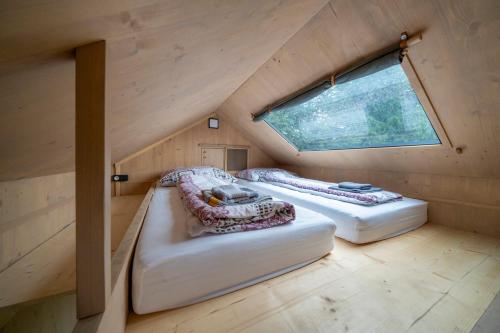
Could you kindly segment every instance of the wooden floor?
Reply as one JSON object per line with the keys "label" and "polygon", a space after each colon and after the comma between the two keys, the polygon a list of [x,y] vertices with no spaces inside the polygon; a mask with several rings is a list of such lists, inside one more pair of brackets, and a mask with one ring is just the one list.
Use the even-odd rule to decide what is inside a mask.
{"label": "wooden floor", "polygon": [[469,332],[488,306],[500,289],[500,239],[457,230],[433,224],[429,224],[413,232],[391,239],[362,246],[357,246],[339,239],[332,254],[306,267],[273,279],[218,298],[184,308],[142,316],[130,314],[126,333],[150,332],[317,332]]}

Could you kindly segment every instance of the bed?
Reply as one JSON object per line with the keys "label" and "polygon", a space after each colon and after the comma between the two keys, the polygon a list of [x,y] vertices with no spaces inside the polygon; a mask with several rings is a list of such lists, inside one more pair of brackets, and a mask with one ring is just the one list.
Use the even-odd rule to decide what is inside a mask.
{"label": "bed", "polygon": [[151,201],[136,249],[133,266],[132,281],[132,301],[134,311],[139,314],[149,313],[189,305],[239,289],[282,274],[306,265],[328,254],[333,248],[335,225],[330,218],[296,205],[296,219],[293,223],[264,230],[242,232],[220,235],[213,235],[191,238],[186,233],[186,219],[195,217],[186,211],[175,187],[158,187]]}
{"label": "bed", "polygon": [[259,181],[251,181],[239,179],[239,184],[259,191],[323,214],[334,220],[337,227],[336,236],[357,244],[366,243],[385,239],[399,235],[418,228],[427,221],[427,202],[405,197],[401,200],[373,206],[363,206],[331,199],[282,187]]}

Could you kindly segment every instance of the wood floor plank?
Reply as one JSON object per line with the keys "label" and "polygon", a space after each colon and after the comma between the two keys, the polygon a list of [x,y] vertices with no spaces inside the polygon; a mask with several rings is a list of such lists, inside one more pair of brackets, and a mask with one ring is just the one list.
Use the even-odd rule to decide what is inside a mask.
{"label": "wood floor plank", "polygon": [[335,248],[332,254],[306,267],[233,293],[184,308],[141,316],[130,314],[126,333],[154,332],[273,332],[469,332],[488,306],[500,289],[500,239],[429,224],[417,230],[385,241],[362,245],[356,245],[337,239]]}

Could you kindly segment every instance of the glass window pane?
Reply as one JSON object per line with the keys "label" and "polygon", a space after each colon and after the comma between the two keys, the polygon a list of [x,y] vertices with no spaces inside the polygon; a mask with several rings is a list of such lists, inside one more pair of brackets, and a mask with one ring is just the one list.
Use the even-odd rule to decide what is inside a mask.
{"label": "glass window pane", "polygon": [[296,105],[275,109],[264,118],[267,123],[300,151],[313,151],[398,146],[439,144],[441,143],[400,64],[397,64],[363,77],[333,86],[319,95]]}

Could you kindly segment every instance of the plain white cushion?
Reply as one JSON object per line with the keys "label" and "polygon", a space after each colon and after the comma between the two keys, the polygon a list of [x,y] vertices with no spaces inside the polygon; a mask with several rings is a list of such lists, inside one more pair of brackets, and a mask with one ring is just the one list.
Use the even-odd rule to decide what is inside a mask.
{"label": "plain white cushion", "polygon": [[406,197],[401,200],[373,206],[363,206],[331,199],[278,186],[262,182],[251,182],[239,179],[238,184],[260,191],[289,202],[321,213],[335,221],[337,227],[336,236],[358,244],[376,241],[392,237],[418,228],[427,221],[427,202]]}
{"label": "plain white cushion", "polygon": [[322,215],[300,207],[296,207],[297,218],[292,224],[262,230],[219,235],[210,235],[194,238],[188,236],[186,230],[186,218],[196,218],[186,211],[180,199],[176,188],[157,188],[150,204],[136,250],[133,266],[132,289],[133,308],[136,313],[143,314],[187,305],[226,293],[261,281],[300,267],[320,258],[330,252],[333,248],[335,226],[332,220]]}

